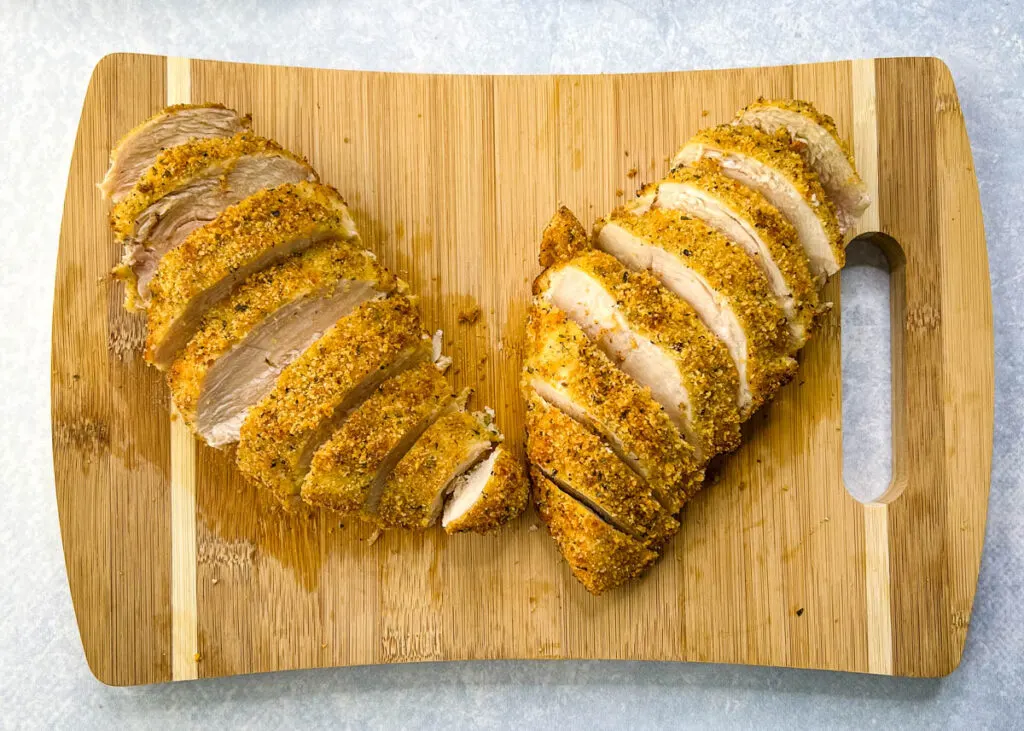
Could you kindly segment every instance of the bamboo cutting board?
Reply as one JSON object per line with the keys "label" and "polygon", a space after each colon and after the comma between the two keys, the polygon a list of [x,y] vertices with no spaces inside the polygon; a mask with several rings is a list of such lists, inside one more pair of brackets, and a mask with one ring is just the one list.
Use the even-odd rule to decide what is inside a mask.
{"label": "bamboo cutting board", "polygon": [[[500,77],[406,75],[257,66],[124,54],[105,57],[95,69],[85,100],[67,190],[56,281],[52,367],[52,426],[59,513],[70,585],[88,664],[100,681],[122,685],[306,667],[481,658],[612,658],[742,663],[923,676],[951,673],[961,658],[978,575],[989,489],[993,408],[992,316],[984,232],[969,145],[950,71],[937,59],[909,58],[739,70],[636,75]],[[441,530],[387,534],[371,543],[369,529],[324,515],[310,519],[282,517],[239,478],[228,455],[197,445],[170,413],[161,375],[141,363],[142,320],[121,311],[121,290],[105,276],[118,257],[98,191],[110,148],[127,130],[170,102],[219,101],[253,115],[256,130],[301,153],[348,198],[365,241],[420,294],[427,325],[445,330],[456,386],[475,385],[520,454],[523,410],[517,389],[525,315],[541,229],[560,201],[590,222],[666,171],[668,158],[697,128],[728,120],[741,106],[761,95],[807,98],[834,116],[874,194],[862,230],[875,231],[893,266],[893,484],[885,503],[863,506],[843,488],[839,276],[825,290],[836,305],[803,355],[801,376],[747,427],[743,448],[725,460],[719,479],[686,509],[682,531],[647,578],[601,598],[591,597],[575,582],[533,512],[499,535],[446,537]],[[473,325],[458,322],[458,313],[478,304],[483,316]]]}

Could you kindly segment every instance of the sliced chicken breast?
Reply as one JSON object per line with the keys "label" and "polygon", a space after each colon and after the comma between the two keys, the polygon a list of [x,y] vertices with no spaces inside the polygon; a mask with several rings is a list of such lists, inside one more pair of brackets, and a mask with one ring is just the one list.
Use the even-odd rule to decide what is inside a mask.
{"label": "sliced chicken breast", "polygon": [[852,151],[839,134],[833,118],[819,111],[810,103],[792,99],[772,100],[761,98],[738,113],[736,124],[755,127],[769,134],[775,134],[779,129],[787,131],[797,150],[817,174],[826,193],[835,205],[840,225],[845,234],[855,226],[857,218],[866,210],[870,203],[867,187],[856,171]]}
{"label": "sliced chicken breast", "polygon": [[126,282],[126,306],[130,309],[144,308],[149,302],[149,284],[163,255],[176,247],[195,229],[213,220],[226,208],[265,188],[273,188],[283,184],[317,180],[316,174],[306,161],[285,150],[272,141],[246,133],[229,138],[212,138],[192,141],[164,151],[112,211],[111,222],[117,239],[124,246],[124,256],[115,274]]}
{"label": "sliced chicken breast", "polygon": [[415,368],[401,373],[386,381],[346,419],[341,426],[313,455],[308,476],[301,487],[303,501],[315,506],[327,508],[343,514],[356,514],[364,510],[372,512],[380,497],[380,492],[388,476],[410,448],[431,425],[449,411],[459,407],[445,378],[431,362],[424,362]]}
{"label": "sliced chicken breast", "polygon": [[98,185],[104,198],[117,203],[127,195],[144,172],[152,165],[163,150],[183,144],[190,140],[232,136],[248,130],[252,124],[250,115],[240,116],[236,111],[219,104],[182,104],[168,107],[135,127],[120,140],[110,154],[110,166],[102,182]]}
{"label": "sliced chicken breast", "polygon": [[698,465],[720,452],[731,450],[739,443],[738,374],[727,349],[701,321],[693,307],[667,290],[648,271],[630,272],[616,259],[603,251],[590,251],[549,269],[537,282],[543,298],[565,313],[590,336],[602,351],[641,386],[647,387],[692,448]]}
{"label": "sliced chicken breast", "polygon": [[521,462],[500,443],[486,458],[452,483],[451,495],[443,510],[442,525],[447,533],[452,534],[463,532],[488,533],[508,523],[523,513],[529,500],[529,487]]}
{"label": "sliced chicken breast", "polygon": [[331,240],[310,248],[250,277],[226,300],[212,307],[203,319],[200,328],[168,372],[168,381],[176,408],[187,424],[212,446],[218,447],[238,440],[239,430],[249,408],[269,393],[279,373],[338,321],[364,302],[394,291],[402,292],[408,287],[380,265],[372,254],[345,241]]}
{"label": "sliced chicken breast", "polygon": [[697,465],[692,448],[683,440],[666,413],[651,395],[650,390],[639,385],[623,373],[591,342],[580,328],[561,311],[538,299],[532,307],[527,325],[527,355],[524,363],[523,388],[527,397],[534,392],[546,401],[592,429],[608,442],[611,449],[648,483],[663,504],[673,515],[698,488],[704,474]]}
{"label": "sliced chicken breast", "polygon": [[646,547],[641,542],[609,525],[583,504],[561,490],[534,467],[531,471],[534,499],[541,518],[577,580],[592,594],[599,595],[643,574],[658,559],[658,554]]}
{"label": "sliced chicken breast", "polygon": [[527,438],[527,456],[531,464],[564,492],[583,504],[612,526],[636,539],[652,550],[659,551],[678,529],[679,523],[665,511],[648,486],[631,470],[594,434],[582,425],[534,394],[527,402],[526,420]]}
{"label": "sliced chicken breast", "polygon": [[453,489],[455,481],[490,454],[501,437],[485,414],[457,411],[443,416],[427,429],[386,480],[375,510],[370,505],[370,511],[376,523],[384,528],[426,528],[435,523],[441,514],[445,496]]}
{"label": "sliced chicken breast", "polygon": [[739,246],[748,254],[763,272],[773,293],[789,324],[792,352],[799,350],[808,340],[818,306],[818,296],[809,268],[809,263],[793,228],[783,216],[756,191],[729,178],[713,160],[703,159],[691,166],[677,168],[659,185],[655,206],[672,209],[701,220]]}
{"label": "sliced chicken breast", "polygon": [[746,417],[791,378],[796,369],[796,362],[789,356],[788,331],[785,318],[769,289],[764,275],[741,249],[702,222],[670,209],[654,208],[641,216],[622,215],[614,217],[599,229],[595,244],[633,269],[650,271],[670,290],[691,305],[702,321],[726,346],[738,372],[737,404],[741,417]]}
{"label": "sliced chicken breast", "polygon": [[570,259],[575,255],[591,248],[588,236],[586,231],[576,216],[565,205],[560,205],[542,233],[539,257],[539,263],[544,267],[548,267],[558,262]]}
{"label": "sliced chicken breast", "polygon": [[317,183],[303,182],[263,190],[224,210],[215,220],[191,233],[182,244],[164,255],[150,284],[151,300],[147,313],[148,327],[144,359],[164,371],[197,329],[207,309],[228,295],[237,283],[266,267],[326,239],[357,240],[357,232],[344,201],[334,188]]}
{"label": "sliced chicken breast", "polygon": [[710,158],[720,163],[723,173],[760,193],[793,225],[809,261],[811,274],[821,280],[835,273],[843,266],[845,259],[842,236],[833,204],[826,194],[816,174],[792,147],[792,141],[784,131],[771,136],[754,127],[724,125],[699,132],[678,152],[672,162],[673,167],[692,164],[703,158]]}
{"label": "sliced chicken breast", "polygon": [[280,374],[272,391],[251,409],[242,425],[237,453],[237,463],[242,472],[277,495],[286,507],[292,507],[298,498],[314,452],[381,383],[407,369],[429,360],[432,354],[432,342],[422,331],[415,305],[407,296],[395,296],[382,300],[370,300],[339,321]]}

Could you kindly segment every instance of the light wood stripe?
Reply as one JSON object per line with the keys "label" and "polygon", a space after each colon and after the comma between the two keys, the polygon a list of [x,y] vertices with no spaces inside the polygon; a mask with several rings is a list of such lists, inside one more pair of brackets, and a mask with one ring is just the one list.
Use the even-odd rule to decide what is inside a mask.
{"label": "light wood stripe", "polygon": [[[197,679],[198,673],[197,565],[196,522],[196,448],[194,439],[186,424],[174,411],[171,416],[171,538],[172,560],[171,578],[172,586],[172,680]],[[167,105],[189,103],[191,99],[190,59],[169,56],[166,68]]]}
{"label": "light wood stripe", "polygon": [[[884,503],[865,505],[865,565],[868,656],[868,668],[870,673],[893,674],[892,618],[891,614],[888,509]],[[876,231],[880,229],[878,206],[878,145],[877,110],[874,60],[867,59],[854,61],[852,78],[853,96],[852,100],[856,165],[871,194],[871,204],[860,219],[859,228],[861,232]]]}

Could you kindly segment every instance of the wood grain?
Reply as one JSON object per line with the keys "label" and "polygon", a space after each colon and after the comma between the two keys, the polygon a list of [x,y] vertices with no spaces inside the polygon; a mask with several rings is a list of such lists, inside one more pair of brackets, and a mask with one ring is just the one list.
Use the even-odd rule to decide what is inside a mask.
{"label": "wood grain", "polygon": [[[105,275],[117,256],[95,188],[115,139],[180,92],[183,64],[157,57],[114,55],[99,63],[86,97],[70,175],[60,247],[54,317],[53,422],[58,504],[72,594],[89,665],[102,681],[122,685],[303,667],[478,658],[617,658],[745,663],[931,676],[949,673],[960,660],[978,574],[987,505],[992,427],[992,320],[983,229],[969,146],[949,71],[933,58],[647,75],[528,77],[443,77],[187,62],[191,100],[217,100],[253,114],[255,129],[302,153],[347,197],[367,244],[418,291],[425,320],[445,332],[456,387],[476,386],[479,403],[493,405],[512,448],[521,454],[523,412],[517,388],[525,315],[540,230],[559,201],[576,210],[587,225],[666,170],[667,159],[696,128],[725,121],[758,94],[807,98],[834,116],[878,196],[868,219],[892,263],[894,484],[877,506],[859,504],[843,489],[839,280],[824,291],[837,304],[803,354],[801,376],[745,428],[745,445],[720,465],[717,480],[687,508],[682,532],[646,579],[602,598],[591,597],[573,580],[533,513],[500,535],[446,537],[440,530],[372,536],[367,528],[326,515],[283,516],[237,475],[231,453],[180,443],[171,457],[171,421],[162,379],[138,357],[141,323],[120,311],[120,291]],[[194,508],[170,495],[191,454],[194,459]],[[457,314],[476,305],[483,313],[476,325],[459,323]],[[194,630],[175,611],[181,602],[194,602]]]}

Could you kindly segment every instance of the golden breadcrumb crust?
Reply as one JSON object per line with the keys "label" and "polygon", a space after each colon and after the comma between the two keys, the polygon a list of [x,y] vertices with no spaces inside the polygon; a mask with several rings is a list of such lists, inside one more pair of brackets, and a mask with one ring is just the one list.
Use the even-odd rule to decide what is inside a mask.
{"label": "golden breadcrumb crust", "polygon": [[476,502],[458,518],[449,522],[445,529],[450,534],[469,532],[484,534],[503,526],[512,520],[520,516],[525,509],[529,500],[529,487],[522,464],[514,455],[499,444],[496,448],[497,454],[492,465],[491,474]]}
{"label": "golden breadcrumb crust", "polygon": [[727,300],[746,336],[747,346],[747,375],[755,409],[792,378],[797,365],[789,355],[789,337],[785,317],[769,289],[763,273],[741,248],[699,220],[670,209],[653,208],[641,216],[619,215],[614,222],[635,236],[672,254],[685,266],[697,273],[721,296]]}
{"label": "golden breadcrumb crust", "polygon": [[643,574],[659,558],[657,553],[645,547],[642,543],[607,524],[585,506],[563,492],[540,473],[535,467],[530,472],[534,498],[540,516],[574,575],[591,594],[599,595]]}
{"label": "golden breadcrumb crust", "polygon": [[648,389],[641,387],[614,366],[611,362],[564,313],[541,301],[534,301],[527,323],[527,356],[524,363],[523,386],[528,398],[534,381],[542,381],[559,390],[593,420],[598,431],[613,436],[625,451],[633,455],[649,484],[673,514],[699,487],[704,473],[696,465],[692,449],[681,437],[664,410],[655,402]]}
{"label": "golden breadcrumb crust", "polygon": [[[288,157],[308,167],[308,163],[302,158],[286,150],[274,141],[246,132],[226,138],[210,138],[196,139],[163,151],[152,166],[139,179],[130,193],[114,206],[111,213],[111,225],[118,241],[123,241],[133,234],[136,220],[143,211],[159,199],[209,168],[226,166],[242,156],[260,154]],[[315,172],[309,167],[310,176],[315,176]]]}
{"label": "golden breadcrumb crust", "polygon": [[539,256],[539,264],[544,267],[549,267],[558,262],[568,260],[577,254],[591,247],[586,231],[576,216],[565,205],[560,205],[543,231]]}
{"label": "golden breadcrumb crust", "polygon": [[241,428],[236,460],[242,472],[275,493],[287,507],[298,493],[307,467],[304,463],[312,440],[325,425],[330,424],[336,410],[365,379],[386,368],[406,353],[421,350],[429,356],[429,340],[423,340],[417,308],[408,297],[398,296],[382,300],[369,300],[340,320],[280,374],[273,390],[250,410]]}
{"label": "golden breadcrumb crust", "polygon": [[355,226],[340,195],[334,188],[317,183],[301,182],[262,190],[221,212],[214,220],[190,233],[181,244],[164,255],[150,284],[151,300],[147,313],[148,332],[145,353],[146,362],[154,362],[160,348],[186,314],[195,298],[273,249],[301,239],[336,238],[350,240],[357,237]]}
{"label": "golden breadcrumb crust", "polygon": [[610,524],[635,538],[652,550],[659,551],[664,544],[678,529],[679,523],[665,511],[648,486],[611,451],[598,437],[576,421],[534,394],[529,398],[526,408],[527,456],[531,464],[562,489],[591,507]]}
{"label": "golden breadcrumb crust", "polygon": [[404,456],[386,480],[374,520],[383,528],[428,528],[436,519],[440,502],[439,497],[460,473],[459,469],[477,451],[487,452],[500,438],[498,432],[487,424],[480,416],[463,411],[457,411],[443,416],[428,428],[412,448]]}
{"label": "golden breadcrumb crust", "polygon": [[[702,322],[693,307],[669,291],[649,271],[633,272],[625,268],[617,259],[603,251],[593,250],[582,254],[560,266],[577,268],[599,282],[614,299],[617,307],[633,332],[655,344],[673,360],[689,396],[693,417],[691,424],[700,441],[705,461],[720,452],[732,450],[740,443],[739,416],[736,405],[738,374],[727,349]],[[547,273],[538,280],[546,287]]]}
{"label": "golden breadcrumb crust", "polygon": [[787,131],[782,129],[771,135],[751,126],[722,125],[698,132],[686,145],[697,144],[754,159],[782,174],[794,187],[813,210],[823,229],[838,267],[842,268],[845,261],[845,250],[834,204],[826,194],[817,174],[809,167],[804,159],[793,147],[793,141]]}
{"label": "golden breadcrumb crust", "polygon": [[440,413],[453,399],[449,385],[433,363],[425,362],[384,382],[376,390],[313,455],[309,473],[301,488],[302,499],[309,504],[347,514],[357,513],[363,509],[378,470],[391,452],[411,430]]}
{"label": "golden breadcrumb crust", "polygon": [[840,147],[851,166],[855,169],[855,163],[852,151],[848,144],[839,134],[838,129],[833,118],[817,109],[812,103],[806,101],[793,99],[768,99],[760,96],[756,101],[741,109],[737,115],[737,119],[741,118],[746,112],[771,107],[800,114],[825,129]]}
{"label": "golden breadcrumb crust", "polygon": [[[743,219],[758,235],[770,254],[793,298],[795,315],[794,322],[809,336],[812,330],[819,303],[818,292],[809,268],[809,262],[792,225],[760,193],[724,175],[719,164],[712,159],[704,158],[693,165],[676,168],[666,177],[665,181],[692,186],[717,199],[735,217]],[[794,344],[797,349],[803,346],[805,340]]]}
{"label": "golden breadcrumb crust", "polygon": [[387,292],[404,289],[406,285],[381,266],[371,254],[346,241],[330,240],[312,247],[254,275],[241,284],[229,298],[211,308],[204,317],[201,325],[179,358],[174,361],[168,372],[168,383],[177,410],[191,429],[196,430],[197,410],[208,372],[220,358],[242,342],[271,315],[280,308],[305,297],[328,297],[340,286],[354,280],[372,283],[378,291]]}

